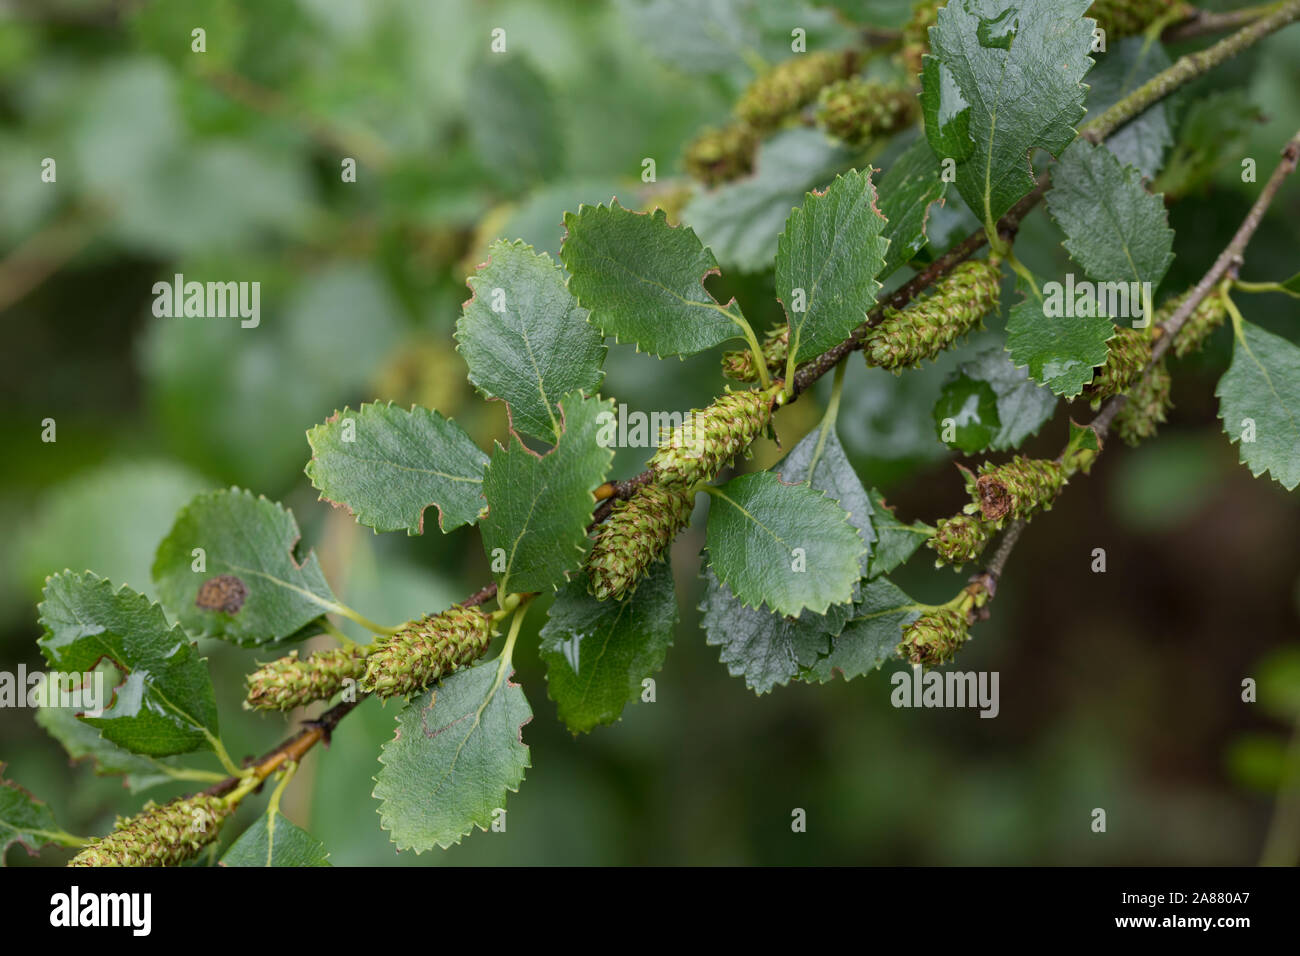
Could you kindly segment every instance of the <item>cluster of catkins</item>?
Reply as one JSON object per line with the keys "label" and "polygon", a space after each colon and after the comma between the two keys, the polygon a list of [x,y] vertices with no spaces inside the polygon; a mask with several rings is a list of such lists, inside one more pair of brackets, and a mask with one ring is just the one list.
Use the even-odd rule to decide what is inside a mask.
{"label": "cluster of catkins", "polygon": [[687,148],[684,159],[686,170],[695,179],[711,187],[744,176],[753,171],[756,151],[762,137],[813,104],[815,123],[829,135],[855,147],[910,125],[919,113],[915,91],[899,83],[855,77],[860,59],[855,51],[823,51],[797,54],[759,75],[736,102],[733,120],[722,127],[705,129]]}
{"label": "cluster of catkins", "polygon": [[287,710],[332,697],[353,681],[360,691],[384,697],[411,695],[485,654],[492,635],[491,619],[476,607],[455,605],[441,613],[410,622],[390,636],[379,639],[370,648],[352,646],[317,652],[301,660],[296,652],[265,665],[247,677],[246,709]]}
{"label": "cluster of catkins", "polygon": [[990,538],[1009,519],[1027,519],[1039,511],[1049,509],[1067,480],[1067,470],[1060,462],[1016,456],[1009,462],[999,465],[984,462],[975,474],[962,467],[966,480],[966,489],[972,499],[961,514],[939,520],[927,544],[937,555],[936,565],[950,564],[958,566],[974,560],[982,553]]}
{"label": "cluster of catkins", "polygon": [[715,477],[722,467],[744,452],[770,423],[780,386],[725,393],[706,409],[692,411],[681,425],[664,434],[648,465],[652,480],[636,488],[630,497],[615,504],[608,517],[597,530],[587,562],[590,591],[599,599],[620,599],[632,592],[651,564],[658,559],[679,531],[690,521],[696,486]]}

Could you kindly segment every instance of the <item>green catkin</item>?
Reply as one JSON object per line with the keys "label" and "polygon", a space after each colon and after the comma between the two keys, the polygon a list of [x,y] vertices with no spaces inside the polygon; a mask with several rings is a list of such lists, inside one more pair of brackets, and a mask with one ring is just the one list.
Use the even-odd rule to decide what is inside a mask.
{"label": "green catkin", "polygon": [[[1191,313],[1180,329],[1172,347],[1176,356],[1180,358],[1199,350],[1212,333],[1225,321],[1227,310],[1222,296],[1211,291]],[[1190,290],[1160,309],[1160,315],[1166,320],[1171,317],[1178,307],[1193,290]]]}
{"label": "green catkin", "polygon": [[1144,439],[1155,435],[1159,424],[1166,421],[1166,413],[1171,407],[1171,377],[1165,362],[1161,361],[1151,369],[1147,376],[1132,387],[1128,393],[1127,400],[1116,415],[1112,427],[1124,442],[1135,447]]}
{"label": "green catkin", "polygon": [[695,179],[709,186],[713,186],[739,178],[752,172],[758,143],[758,134],[746,123],[731,123],[721,128],[710,128],[703,131],[687,148],[684,158],[685,170]]}
{"label": "green catkin", "polygon": [[476,660],[486,651],[491,637],[490,619],[476,608],[454,605],[445,611],[406,624],[397,633],[381,640],[367,656],[365,673],[360,682],[362,689],[382,697],[407,696],[421,690],[455,670]]}
{"label": "green catkin", "polygon": [[[788,357],[789,325],[783,322],[769,329],[761,343],[760,348],[769,371],[783,368]],[[724,352],[722,359],[723,376],[742,382],[756,382],[759,378],[753,353],[749,348]]]}
{"label": "green catkin", "polygon": [[866,363],[900,372],[905,367],[918,367],[922,360],[933,358],[958,339],[979,325],[984,316],[997,308],[1000,292],[1000,267],[986,260],[974,260],[960,264],[927,294],[901,310],[885,308],[881,323],[870,331],[864,345]]}
{"label": "green catkin", "polygon": [[656,483],[666,488],[690,489],[700,482],[711,480],[723,466],[749,447],[771,420],[774,400],[778,389],[774,388],[727,392],[707,408],[690,412],[685,422],[663,437],[649,464]]}
{"label": "green catkin", "polygon": [[801,53],[778,64],[760,76],[749,86],[735,106],[735,115],[742,122],[756,130],[770,129],[815,99],[822,88],[853,73],[857,65],[857,55],[852,51]]}
{"label": "green catkin", "polygon": [[1127,390],[1141,375],[1152,355],[1152,341],[1147,331],[1118,326],[1115,335],[1108,343],[1108,354],[1105,364],[1094,372],[1093,380],[1084,388],[1084,393],[1090,400],[1095,409],[1105,400]]}
{"label": "green catkin", "polygon": [[1098,26],[1106,31],[1108,41],[1141,33],[1153,22],[1173,10],[1185,6],[1180,0],[1096,0],[1085,15],[1097,21]]}
{"label": "green catkin", "polygon": [[928,29],[937,22],[938,11],[945,5],[946,0],[924,0],[914,6],[911,18],[902,28],[902,44],[900,53],[905,67],[912,76],[918,76],[923,70],[923,57],[929,50]]}
{"label": "green catkin", "polygon": [[979,512],[985,521],[1000,523],[1004,518],[1025,519],[1040,510],[1050,510],[1054,500],[1067,480],[1065,468],[1060,462],[1016,456],[1012,461],[996,466],[986,462],[980,466],[978,477],[967,472],[967,490],[972,496],[972,503],[964,509],[969,513]]}
{"label": "green catkin", "polygon": [[103,867],[122,866],[145,867],[178,865],[196,856],[203,848],[217,839],[221,826],[235,809],[221,797],[199,795],[158,805],[151,802],[136,816],[119,820],[113,832],[80,851],[67,865],[73,867]]}
{"label": "green catkin", "polygon": [[939,520],[936,525],[936,533],[928,539],[927,544],[938,555],[936,566],[950,564],[958,567],[979,557],[988,543],[991,530],[984,522],[971,516],[962,514]]}
{"label": "green catkin", "polygon": [[591,593],[599,600],[620,599],[632,592],[647,569],[664,551],[679,531],[689,523],[694,501],[694,491],[679,489],[672,490],[649,484],[636,489],[632,496],[615,504],[608,518],[598,529],[587,563]]}
{"label": "green catkin", "polygon": [[914,92],[898,84],[853,77],[830,84],[821,91],[815,118],[818,126],[831,136],[853,147],[863,146],[877,137],[889,135],[910,124],[917,115],[918,103]]}
{"label": "green catkin", "polygon": [[897,654],[913,664],[928,668],[944,664],[952,660],[969,638],[969,624],[967,612],[950,607],[939,607],[923,615],[902,630],[902,639],[897,647]]}
{"label": "green catkin", "polygon": [[359,680],[365,673],[365,652],[359,648],[338,648],[319,652],[301,660],[296,650],[284,657],[264,665],[246,678],[248,691],[243,705],[245,709],[282,711],[329,698],[342,689],[347,679]]}

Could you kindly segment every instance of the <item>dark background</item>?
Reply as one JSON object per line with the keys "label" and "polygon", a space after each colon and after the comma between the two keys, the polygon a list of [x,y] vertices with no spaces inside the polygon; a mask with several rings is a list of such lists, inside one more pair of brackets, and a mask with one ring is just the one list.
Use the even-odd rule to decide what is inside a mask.
{"label": "dark background", "polygon": [[[40,666],[35,606],[46,574],[85,567],[150,594],[152,550],[193,492],[237,483],[292,507],[338,594],[371,618],[392,624],[462,599],[489,579],[476,532],[379,537],[319,501],[303,474],[307,429],[347,403],[377,399],[430,404],[463,423],[484,449],[505,435],[504,413],[471,394],[451,338],[468,275],[494,237],[523,238],[555,254],[562,211],[611,198],[644,206],[641,159],[656,158],[661,189],[675,189],[683,146],[706,124],[722,122],[757,59],[779,60],[794,23],[831,47],[852,41],[853,30],[828,7],[737,1],[757,50],[721,38],[706,68],[679,48],[701,36],[689,16],[655,30],[629,3],[307,0],[135,4],[87,1],[21,4],[0,23],[0,528],[0,667]],[[536,718],[524,729],[534,766],[510,803],[507,834],[476,833],[451,851],[397,855],[379,828],[371,781],[397,709],[368,700],[302,768],[282,809],[326,844],[336,864],[440,863],[1249,864],[1260,859],[1300,702],[1300,514],[1295,496],[1240,466],[1218,423],[1213,388],[1230,357],[1230,333],[1219,331],[1204,354],[1174,364],[1175,411],[1157,439],[1134,451],[1117,443],[1027,532],[1009,565],[989,622],[978,627],[958,666],[1001,673],[1001,716],[890,708],[888,674],[823,687],[791,685],[759,699],[727,673],[697,627],[699,527],[673,547],[683,619],[652,705],[630,705],[621,724],[575,740],[556,722],[531,635],[515,655]],[[1240,158],[1255,157],[1262,184],[1300,119],[1300,26],[1270,39],[1176,98],[1176,120],[1213,93],[1223,129],[1174,131],[1212,148],[1201,175],[1170,204],[1178,258],[1161,291],[1177,292],[1201,275],[1234,231],[1260,186],[1239,182]],[[998,318],[987,334],[923,371],[894,378],[851,358],[839,431],[865,482],[882,486],[903,518],[932,521],[960,507],[963,487],[929,415],[940,385],[955,363],[1000,334]],[[99,834],[146,799],[68,759],[25,710],[0,711],[0,750],[9,776],[49,802],[68,831]],[[611,346],[605,393],[644,411],[699,406],[723,388],[714,354],[664,362]],[[151,286],[175,274],[262,282],[262,324],[153,318]],[[227,742],[236,757],[269,749],[291,725],[240,711],[243,675],[268,656],[207,641]],[[1252,244],[1243,278],[1277,280],[1297,271],[1300,187],[1289,185]],[[716,289],[736,295],[760,332],[776,314],[771,273],[728,270]],[[1040,210],[1027,221],[1017,252],[1039,272],[1065,269],[1058,231]],[[920,600],[945,601],[962,582],[921,554],[894,579]],[[1246,317],[1298,341],[1300,303],[1280,297],[1240,296]],[[785,448],[817,422],[824,391],[777,417]],[[1084,404],[1061,408],[1027,450],[1054,456]],[[858,22],[897,26],[907,4],[842,3]],[[1274,834],[1292,863],[1300,849],[1292,790]],[[511,67],[487,60],[489,32],[506,27]],[[619,452],[617,474],[639,471],[644,451]],[[1242,678],[1261,680],[1261,703],[1241,703]],[[340,157],[358,158],[358,183],[339,182]],[[192,26],[207,28],[207,54],[189,52]],[[58,184],[40,183],[40,160],[57,158]],[[781,453],[768,443],[748,467],[768,467]],[[1107,809],[1108,833],[1090,832],[1094,807]],[[1107,574],[1089,572],[1095,547],[1107,550]],[[807,833],[790,832],[794,807],[808,811]],[[57,419],[57,443],[39,441],[44,418]],[[68,851],[47,849],[38,862],[60,864]]]}

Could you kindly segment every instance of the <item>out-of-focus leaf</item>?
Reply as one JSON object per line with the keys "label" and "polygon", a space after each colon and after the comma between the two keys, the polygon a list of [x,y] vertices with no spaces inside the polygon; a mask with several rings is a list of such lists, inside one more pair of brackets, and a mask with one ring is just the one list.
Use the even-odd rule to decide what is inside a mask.
{"label": "out-of-focus leaf", "polygon": [[987,449],[1006,450],[1017,448],[1027,438],[1036,433],[1052,417],[1057,401],[1048,389],[1031,380],[1024,368],[1016,368],[1003,350],[989,349],[962,365],[945,383],[933,414],[941,436],[943,418],[953,417],[957,424],[957,447],[968,454]]}
{"label": "out-of-focus leaf", "polygon": [[478,61],[469,75],[469,87],[473,92],[472,107],[465,113],[477,156],[495,173],[512,186],[523,186],[551,177],[560,169],[563,161],[560,117],[546,81],[524,57],[513,53],[486,56]]}
{"label": "out-of-focus leaf", "polygon": [[[1097,65],[1087,74],[1087,119],[1096,118],[1172,63],[1159,41],[1148,42],[1144,36],[1132,36],[1111,41],[1106,52],[1097,56]],[[1161,101],[1154,104],[1105,139],[1104,144],[1123,164],[1135,166],[1145,178],[1152,178],[1159,171],[1167,149],[1173,144],[1168,103]]]}
{"label": "out-of-focus leaf", "polygon": [[1230,441],[1239,444],[1239,460],[1257,477],[1266,471],[1288,491],[1300,486],[1300,347],[1249,322],[1236,323],[1232,363],[1217,384],[1215,395],[1219,398],[1219,415]]}
{"label": "out-of-focus leaf", "polygon": [[778,133],[763,143],[758,152],[754,175],[695,196],[682,212],[682,220],[692,226],[724,267],[749,272],[763,271],[771,266],[776,255],[778,239],[789,213],[809,189],[820,188],[853,163],[854,153],[833,143],[815,129],[794,128]]}

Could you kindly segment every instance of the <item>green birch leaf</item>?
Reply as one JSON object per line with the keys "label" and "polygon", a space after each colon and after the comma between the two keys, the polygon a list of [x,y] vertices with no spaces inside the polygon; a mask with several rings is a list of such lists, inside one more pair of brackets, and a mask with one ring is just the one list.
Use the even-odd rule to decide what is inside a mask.
{"label": "green birch leaf", "polygon": [[847,513],[835,500],[806,485],[786,485],[772,472],[744,475],[712,490],[706,537],[712,569],[743,604],[756,608],[764,604],[781,615],[795,615],[807,608],[820,615],[832,605],[847,603],[860,576],[860,562],[867,549]]}
{"label": "green birch leaf", "polygon": [[[1001,349],[988,349],[959,367],[943,386],[934,414],[942,434],[942,419],[950,416],[957,419],[957,447],[967,454],[985,450],[1007,450],[1017,448],[1024,440],[1038,432],[1054,413],[1057,399],[1048,389],[1031,380],[1025,368],[1016,368]],[[988,407],[990,397],[993,404],[991,416]],[[972,396],[978,396],[972,408]]]}
{"label": "green birch leaf", "polygon": [[26,790],[3,776],[7,764],[0,761],[0,866],[4,861],[5,854],[14,843],[18,843],[33,857],[37,856],[40,848],[52,842],[59,842],[60,830],[49,806],[36,798]]}
{"label": "green birch leaf", "polygon": [[1257,477],[1266,471],[1288,491],[1300,486],[1300,347],[1251,323],[1242,321],[1235,327],[1233,361],[1218,383],[1215,394],[1219,399],[1219,414],[1230,441],[1239,444],[1239,460]]}
{"label": "green birch leaf", "polygon": [[[159,545],[153,568],[154,582],[164,608],[191,634],[221,638],[245,646],[257,646],[311,634],[303,629],[325,613],[337,607],[315,553],[300,561],[294,556],[301,534],[292,513],[273,502],[244,490],[234,488],[196,496],[178,515],[170,532]],[[203,571],[193,570],[196,548],[203,548]]]}
{"label": "green birch leaf", "polygon": [[833,605],[824,616],[805,609],[796,617],[787,617],[773,612],[765,606],[749,607],[740,602],[726,585],[721,583],[711,569],[704,570],[705,592],[699,608],[707,645],[721,647],[720,659],[732,676],[744,678],[746,685],[760,695],[787,684],[805,667],[811,666],[829,650],[832,635],[842,628],[849,615],[850,605]]}
{"label": "green birch leaf", "polygon": [[931,205],[942,201],[947,187],[938,158],[925,139],[920,137],[892,163],[879,182],[879,207],[887,222],[882,236],[889,240],[883,267],[877,277],[883,280],[919,253],[927,243],[926,229]]}
{"label": "green birch leaf", "polygon": [[[743,676],[748,686],[760,694],[785,684],[829,647],[829,638],[838,633],[852,614],[852,604],[834,604],[822,615],[806,609],[796,617],[786,617],[763,606],[757,608],[744,606],[726,585],[721,584],[712,570],[705,569],[706,592],[700,608],[707,644],[721,647],[720,659],[733,676]],[[865,549],[858,569],[864,576],[869,564],[871,545],[876,541],[872,506],[834,431],[817,429],[808,434],[772,471],[789,484],[810,481],[812,487],[838,502],[855,528]],[[855,581],[853,598],[860,594]]]}
{"label": "green birch leaf", "polygon": [[882,236],[886,221],[875,206],[876,194],[869,174],[852,170],[840,176],[823,192],[807,193],[803,206],[792,211],[778,242],[776,261],[776,293],[785,309],[790,328],[790,347],[797,363],[818,355],[843,340],[863,321],[881,286],[875,277],[882,267],[888,243]]}
{"label": "green birch leaf", "polygon": [[366,403],[356,413],[346,407],[306,433],[314,454],[304,470],[324,501],[347,508],[360,523],[379,532],[405,530],[410,536],[424,533],[424,513],[430,506],[437,509],[439,529],[445,532],[475,521],[483,505],[482,474],[489,458],[458,425],[436,411],[413,405],[409,411],[388,403]]}
{"label": "green birch leaf", "polygon": [[560,431],[556,405],[562,396],[580,390],[594,395],[603,380],[602,366],[606,351],[600,332],[587,321],[588,315],[566,285],[564,271],[545,254],[539,254],[523,243],[501,240],[489,247],[489,258],[468,281],[474,296],[465,303],[456,330],[457,347],[469,366],[469,379],[483,395],[507,402],[512,429],[554,443]]}
{"label": "green birch leaf", "polygon": [[[133,794],[173,780],[186,772],[176,757],[159,758],[134,753],[106,739],[99,730],[78,717],[76,708],[45,705],[38,709],[35,716],[36,722],[61,744],[74,763],[89,758],[97,775],[106,776],[122,775],[125,784]],[[114,665],[106,662],[96,669],[104,672],[105,688],[110,687],[120,676]]]}
{"label": "green birch leaf", "polygon": [[1247,88],[1212,91],[1191,101],[1180,121],[1175,146],[1152,188],[1169,196],[1180,197],[1203,188],[1225,164],[1237,162],[1249,133],[1266,119]]}
{"label": "green birch leaf", "polygon": [[1024,299],[1012,307],[1007,320],[1006,350],[1016,368],[1026,367],[1031,378],[1049,388],[1053,394],[1067,398],[1077,396],[1092,378],[1094,369],[1105,362],[1108,352],[1107,342],[1116,333],[1113,321],[1104,315],[1084,316],[1048,315],[1044,308],[1052,302],[1050,295],[1046,301],[1023,289]]}
{"label": "green birch leaf", "polygon": [[[938,156],[957,159],[956,182],[962,196],[981,221],[993,223],[1034,186],[1029,154],[1039,147],[1058,156],[1076,137],[1075,125],[1084,114],[1082,80],[1091,65],[1092,22],[1083,18],[1091,0],[954,0],[939,10],[936,24],[930,31],[931,59],[945,69],[939,71],[927,60],[923,77],[927,137]],[[968,149],[960,143],[963,126],[972,146]]]}
{"label": "green birch leaf", "polygon": [[213,688],[205,659],[199,656],[190,638],[180,626],[169,624],[161,606],[128,588],[114,589],[112,583],[91,573],[63,572],[48,579],[39,611],[44,634],[37,643],[50,666],[62,672],[90,673],[105,659],[113,663],[119,672],[111,706],[104,707],[101,716],[80,718],[87,724],[100,730],[106,740],[132,752],[157,757],[210,748],[218,734],[218,720]]}
{"label": "green birch leaf", "polygon": [[810,682],[827,683],[838,674],[847,681],[876,671],[887,661],[895,658],[897,646],[901,639],[903,628],[917,619],[928,607],[917,603],[886,578],[878,578],[865,585],[862,598],[854,607],[854,616],[834,640],[829,653],[801,672],[800,679]]}
{"label": "green birch leaf", "polygon": [[741,335],[742,314],[734,299],[720,306],[702,284],[705,277],[718,271],[718,263],[689,226],[671,227],[662,208],[647,215],[630,211],[613,201],[610,206],[584,206],[564,218],[566,232],[561,251],[562,262],[570,274],[569,287],[603,334],[658,356],[691,355]]}
{"label": "green birch leaf", "polygon": [[852,166],[857,154],[830,141],[818,130],[797,127],[778,132],[759,146],[754,175],[695,195],[682,212],[682,220],[691,226],[725,268],[756,273],[770,268],[777,251],[778,238],[793,207],[799,203],[808,190],[825,186],[838,172]]}
{"label": "green birch leaf", "polygon": [[[1088,75],[1087,111],[1089,119],[1097,117],[1172,63],[1159,41],[1148,42],[1143,36],[1130,36],[1111,42],[1106,53],[1098,57],[1097,64]],[[1104,145],[1122,164],[1134,166],[1147,178],[1154,177],[1162,165],[1165,153],[1173,142],[1168,106],[1163,100],[1149,107],[1132,120],[1106,138]]]}
{"label": "green birch leaf", "polygon": [[221,858],[220,865],[231,867],[329,867],[328,853],[321,842],[277,812],[267,812],[237,838]]}
{"label": "green birch leaf", "polygon": [[418,853],[436,846],[446,848],[461,841],[476,826],[484,831],[490,826],[494,809],[504,808],[508,792],[516,792],[530,763],[528,747],[522,742],[522,726],[532,719],[532,712],[520,686],[510,680],[513,670],[508,657],[461,669],[409,702],[397,717],[397,735],[383,746],[373,795],[380,800],[381,825],[400,850],[413,849]]}
{"label": "green birch leaf", "polygon": [[[933,410],[936,434],[940,441],[967,454],[972,454],[988,447],[1001,429],[996,394],[988,383],[959,374],[945,383]],[[950,422],[952,427],[950,440],[944,438]]]}
{"label": "green birch leaf", "polygon": [[1045,198],[1050,213],[1065,233],[1064,247],[1093,280],[1103,283],[1150,283],[1154,292],[1173,261],[1173,233],[1162,198],[1145,191],[1138,169],[1123,166],[1112,152],[1080,139],[1066,149],[1053,173],[1052,186]]}
{"label": "green birch leaf", "polygon": [[485,550],[502,594],[546,591],[561,584],[581,561],[595,499],[593,492],[604,481],[613,457],[613,450],[602,446],[596,439],[604,417],[612,414],[613,403],[575,393],[560,400],[564,431],[555,447],[539,457],[514,436],[506,447],[499,445],[485,472],[483,488],[490,509],[480,524]]}
{"label": "green birch leaf", "polygon": [[886,504],[884,496],[878,489],[872,488],[868,495],[873,507],[872,522],[877,538],[869,563],[867,577],[872,580],[888,573],[906,562],[927,539],[934,534],[934,528],[922,522],[906,524],[898,520],[892,507]]}
{"label": "green birch leaf", "polygon": [[679,616],[670,564],[665,561],[655,563],[631,595],[622,600],[598,600],[589,593],[584,575],[569,582],[561,589],[540,632],[540,655],[547,668],[548,694],[556,703],[559,717],[573,733],[590,731],[599,724],[613,724],[619,719],[626,704],[640,697],[642,680],[661,669]]}

